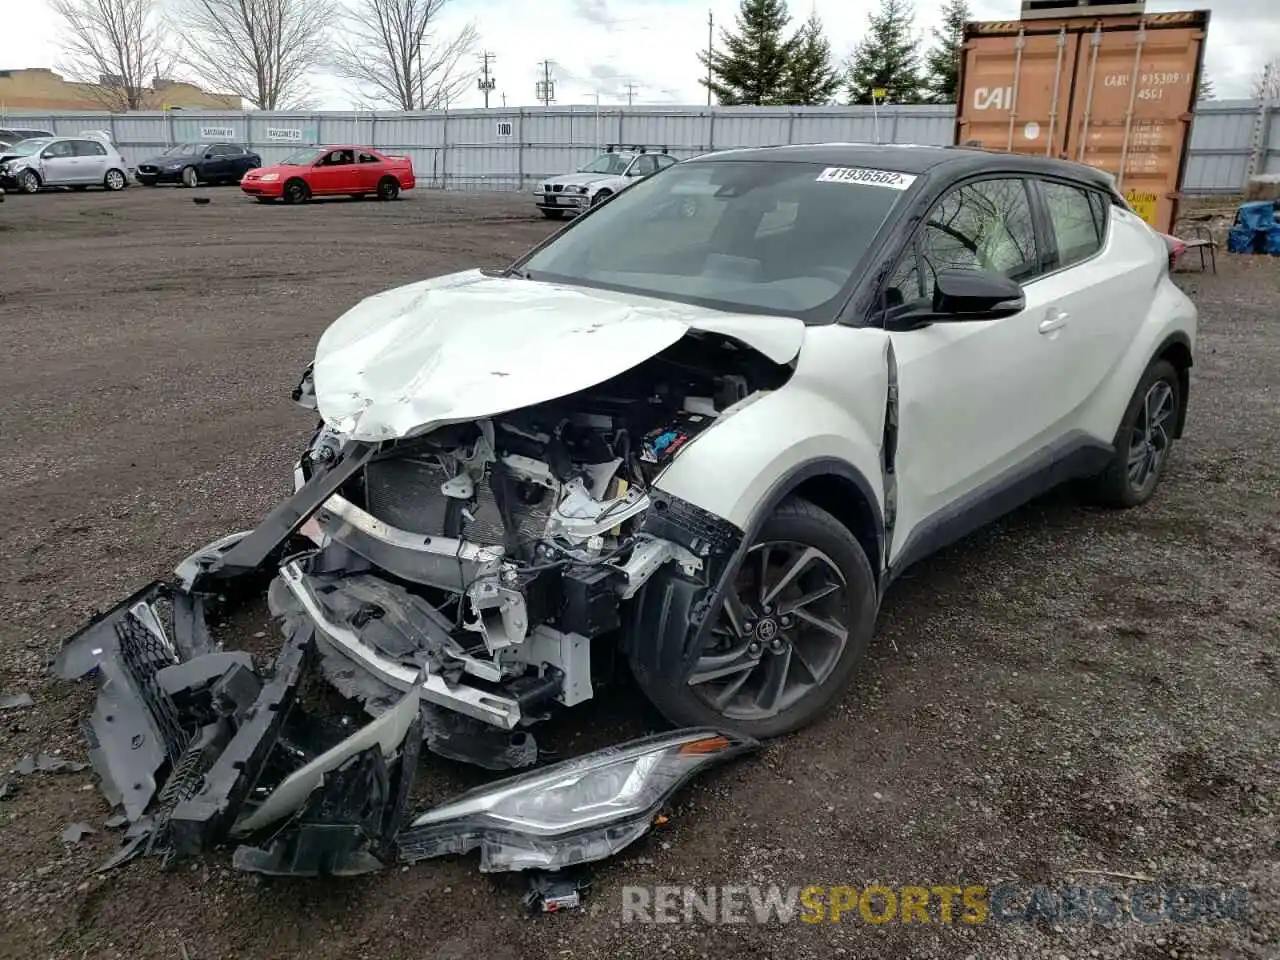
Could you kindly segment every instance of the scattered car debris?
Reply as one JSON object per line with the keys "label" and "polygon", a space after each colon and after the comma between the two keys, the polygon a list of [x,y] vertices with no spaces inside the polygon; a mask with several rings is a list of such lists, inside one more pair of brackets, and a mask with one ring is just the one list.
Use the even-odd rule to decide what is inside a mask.
{"label": "scattered car debris", "polygon": [[[302,705],[302,690],[324,658],[313,617],[278,579],[268,595],[286,638],[270,673],[259,673],[247,652],[216,649],[205,620],[207,606],[226,603],[235,583],[208,581],[210,569],[243,561],[248,572],[259,568],[254,553],[277,545],[251,534],[228,538],[178,567],[176,584],[152,583],[91,621],[62,645],[53,666],[67,680],[94,674],[101,679],[96,706],[83,726],[102,791],[119,812],[106,822],[109,829],[127,825],[120,848],[98,869],[107,871],[140,855],[189,856],[234,842],[233,864],[239,869],[275,876],[359,875],[401,862],[481,848],[481,870],[557,870],[609,856],[647,832],[670,795],[700,770],[754,747],[756,742],[707,728],[653,736],[498,781],[408,820],[408,805],[422,747],[498,770],[531,765],[538,757],[536,743],[521,731],[494,731],[426,701],[432,685],[427,664],[400,689],[376,690],[354,672],[346,678],[361,687],[372,721],[352,727]],[[81,769],[81,765],[43,754],[20,763],[21,771]],[[363,603],[377,588],[357,581],[348,599],[316,591],[328,603]],[[566,909],[574,898],[557,886],[540,899],[546,909]],[[343,674],[332,665],[324,673],[342,691]]]}
{"label": "scattered car debris", "polygon": [[34,706],[35,701],[29,693],[25,692],[18,692],[16,693],[0,695],[0,711],[4,711],[24,709]]}
{"label": "scattered car debris", "polygon": [[533,871],[528,874],[528,888],[524,898],[525,905],[531,912],[552,913],[581,907],[583,899],[589,890],[590,884],[586,878],[566,872],[551,872]]}
{"label": "scattered car debris", "polygon": [[0,801],[12,799],[18,792],[18,786],[13,780],[9,779],[0,780]]}
{"label": "scattered car debris", "polygon": [[211,202],[210,198],[200,197],[196,197],[198,198],[193,198],[192,202],[197,205],[207,205]]}
{"label": "scattered car debris", "polygon": [[80,822],[69,824],[61,835],[61,840],[66,843],[78,843],[84,836],[95,833],[97,831],[86,823]]}
{"label": "scattered car debris", "polygon": [[87,768],[87,764],[76,761],[71,761],[45,753],[41,753],[37,756],[26,755],[13,767],[12,772],[21,775],[30,775],[37,772],[50,773],[78,772]]}

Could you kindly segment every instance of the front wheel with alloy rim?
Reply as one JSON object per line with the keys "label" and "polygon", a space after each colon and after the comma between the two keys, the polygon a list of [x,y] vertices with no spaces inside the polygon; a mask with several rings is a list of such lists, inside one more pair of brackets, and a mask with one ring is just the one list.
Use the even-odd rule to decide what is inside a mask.
{"label": "front wheel with alloy rim", "polygon": [[194,166],[185,166],[181,172],[181,181],[184,186],[188,188],[193,188],[197,186],[199,181],[198,174]]}
{"label": "front wheel with alloy rim", "polygon": [[832,515],[807,501],[791,498],[765,522],[731,577],[725,603],[706,635],[702,651],[689,676],[684,679],[635,670],[637,681],[644,693],[671,722],[681,725],[712,725],[757,738],[779,736],[810,724],[830,708],[847,684],[872,635],[877,611],[877,590],[870,562],[856,538]]}
{"label": "front wheel with alloy rim", "polygon": [[309,199],[310,195],[310,191],[305,182],[299,179],[295,179],[288,181],[284,186],[283,191],[283,196],[286,203],[293,204],[302,203]]}
{"label": "front wheel with alloy rim", "polygon": [[1178,371],[1167,360],[1157,360],[1149,366],[1132,397],[1115,438],[1113,458],[1103,472],[1086,482],[1086,494],[1090,500],[1105,506],[1129,508],[1141,505],[1152,497],[1167,465],[1181,408],[1181,390]]}
{"label": "front wheel with alloy rim", "polygon": [[593,196],[590,201],[590,206],[593,207],[598,205],[604,202],[612,196],[612,192],[606,189],[600,191]]}
{"label": "front wheel with alloy rim", "polygon": [[34,194],[39,192],[42,184],[39,176],[34,171],[28,170],[23,172],[19,180],[19,184],[23,192],[27,194]]}
{"label": "front wheel with alloy rim", "polygon": [[106,190],[116,192],[124,189],[127,182],[124,173],[117,169],[111,169],[106,174],[104,178],[104,186]]}
{"label": "front wheel with alloy rim", "polygon": [[379,200],[386,201],[392,201],[398,198],[400,190],[399,182],[387,176],[378,184],[377,195]]}

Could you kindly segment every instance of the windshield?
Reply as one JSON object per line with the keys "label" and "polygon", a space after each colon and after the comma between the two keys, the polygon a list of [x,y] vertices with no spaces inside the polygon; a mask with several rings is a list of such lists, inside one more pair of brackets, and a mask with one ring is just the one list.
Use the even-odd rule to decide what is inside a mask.
{"label": "windshield", "polygon": [[39,139],[29,139],[20,141],[12,146],[7,152],[12,155],[19,156],[28,156],[37,152],[47,145],[52,142],[50,138],[43,138]]}
{"label": "windshield", "polygon": [[631,156],[615,154],[603,154],[579,170],[580,172],[619,175],[623,174],[631,161]]}
{"label": "windshield", "polygon": [[846,289],[877,232],[914,178],[906,175],[786,161],[711,160],[676,165],[625,190],[528,257],[519,267],[532,279],[600,287],[701,304],[719,309],[787,315],[818,321],[833,319],[847,295]]}
{"label": "windshield", "polygon": [[187,156],[194,155],[202,150],[202,145],[191,143],[178,144],[165,150],[162,156]]}
{"label": "windshield", "polygon": [[310,165],[324,152],[322,149],[314,147],[310,147],[296,151],[280,162],[287,165],[306,166]]}

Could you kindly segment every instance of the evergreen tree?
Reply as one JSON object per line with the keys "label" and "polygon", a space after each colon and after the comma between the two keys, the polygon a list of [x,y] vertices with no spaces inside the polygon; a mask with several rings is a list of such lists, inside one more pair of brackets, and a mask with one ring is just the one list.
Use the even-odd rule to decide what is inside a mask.
{"label": "evergreen tree", "polygon": [[832,102],[841,85],[841,77],[832,62],[830,43],[825,37],[822,23],[815,10],[793,39],[794,51],[788,71],[786,99],[788,103],[800,105],[824,105]]}
{"label": "evergreen tree", "polygon": [[950,0],[942,9],[942,26],[933,30],[935,46],[925,55],[924,83],[929,100],[934,103],[955,104],[958,98],[958,83],[963,41],[964,25],[971,17],[968,0]]}
{"label": "evergreen tree", "polygon": [[1212,80],[1203,70],[1201,76],[1197,93],[1197,101],[1216,100],[1216,95],[1214,85]]}
{"label": "evergreen tree", "polygon": [[876,88],[887,89],[886,101],[894,103],[918,103],[922,99],[919,66],[918,40],[914,35],[914,9],[909,0],[882,0],[879,13],[871,15],[868,35],[857,47],[850,63],[845,82],[851,104],[872,104],[872,91]]}
{"label": "evergreen tree", "polygon": [[710,67],[710,83],[704,77],[700,82],[709,87],[722,105],[775,105],[786,101],[788,94],[788,77],[795,46],[795,38],[784,38],[784,32],[790,20],[786,0],[742,0],[734,34],[722,28],[719,49],[712,51],[709,64],[706,52],[698,54],[703,67]]}

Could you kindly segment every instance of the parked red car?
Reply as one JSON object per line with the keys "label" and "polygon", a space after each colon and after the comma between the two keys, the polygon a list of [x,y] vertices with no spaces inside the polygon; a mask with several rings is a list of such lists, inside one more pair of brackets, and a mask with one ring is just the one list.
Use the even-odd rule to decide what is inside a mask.
{"label": "parked red car", "polygon": [[242,191],[263,203],[281,199],[288,203],[303,203],[315,196],[344,195],[357,196],[375,195],[381,200],[395,200],[400,192],[415,187],[415,179],[411,161],[406,157],[390,156],[367,146],[326,146],[300,149],[280,163],[249,170],[241,181]]}

